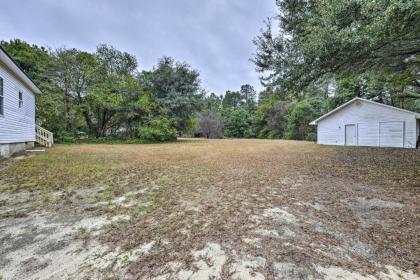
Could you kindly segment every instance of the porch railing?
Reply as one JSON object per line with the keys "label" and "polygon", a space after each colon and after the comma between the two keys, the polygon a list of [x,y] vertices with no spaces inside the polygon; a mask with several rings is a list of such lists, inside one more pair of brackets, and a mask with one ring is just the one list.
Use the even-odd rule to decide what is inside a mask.
{"label": "porch railing", "polygon": [[36,136],[36,142],[46,147],[52,147],[52,146],[54,142],[53,137],[53,133],[37,125],[35,126]]}

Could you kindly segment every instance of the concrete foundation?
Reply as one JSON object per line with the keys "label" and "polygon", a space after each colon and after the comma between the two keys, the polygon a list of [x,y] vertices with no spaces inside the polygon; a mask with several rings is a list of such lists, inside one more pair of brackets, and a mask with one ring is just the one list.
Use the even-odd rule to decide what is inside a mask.
{"label": "concrete foundation", "polygon": [[33,148],[34,146],[34,142],[22,142],[20,143],[13,143],[1,144],[0,142],[0,157],[9,157],[13,154],[18,152],[23,151],[29,148]]}

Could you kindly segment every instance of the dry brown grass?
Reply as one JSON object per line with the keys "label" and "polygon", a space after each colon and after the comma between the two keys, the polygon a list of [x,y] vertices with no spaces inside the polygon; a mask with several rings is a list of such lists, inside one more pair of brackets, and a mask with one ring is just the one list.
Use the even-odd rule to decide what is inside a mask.
{"label": "dry brown grass", "polygon": [[[333,147],[321,146],[306,142],[257,140],[205,140],[151,145],[58,145],[44,154],[21,161],[1,171],[0,191],[12,194],[27,192],[34,193],[30,208],[27,201],[4,201],[6,206],[33,211],[49,207],[56,210],[85,212],[86,197],[91,196],[96,201],[110,201],[131,191],[137,205],[129,207],[114,206],[99,209],[97,213],[105,213],[109,215],[126,214],[131,216],[131,220],[111,225],[101,237],[102,242],[129,249],[154,240],[158,243],[149,254],[142,257],[130,266],[130,274],[150,277],[165,272],[165,264],[171,261],[180,261],[186,268],[192,264],[191,249],[202,249],[208,241],[221,244],[226,251],[243,255],[262,256],[268,261],[263,272],[269,280],[273,277],[270,267],[274,262],[287,261],[306,266],[313,264],[332,265],[369,272],[377,270],[377,264],[386,263],[405,269],[418,269],[420,254],[419,244],[420,150]],[[282,222],[263,219],[257,223],[251,221],[253,216],[261,216],[264,210],[278,207],[284,209],[299,218],[295,225],[287,225],[297,236],[286,241],[274,237],[254,235],[255,230],[265,228],[281,229],[287,226]],[[401,203],[404,208],[357,207],[358,198],[373,198]],[[257,236],[261,239],[258,246],[246,243],[242,239]],[[308,205],[322,204],[322,211]],[[50,195],[59,191],[59,198]],[[341,248],[343,252],[337,253],[334,248]]]}

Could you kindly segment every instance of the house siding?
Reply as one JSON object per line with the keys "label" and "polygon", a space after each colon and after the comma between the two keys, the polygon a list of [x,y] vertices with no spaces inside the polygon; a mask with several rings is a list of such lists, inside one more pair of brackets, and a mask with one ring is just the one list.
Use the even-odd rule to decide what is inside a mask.
{"label": "house siding", "polygon": [[[4,114],[2,117],[0,114],[0,144],[14,143],[31,142],[35,142],[35,95],[28,87],[1,62],[0,63],[0,77],[3,78]],[[19,109],[19,91],[23,92],[23,106]]]}
{"label": "house siding", "polygon": [[405,148],[416,148],[416,136],[417,132],[415,115],[406,112],[386,107],[376,104],[358,100],[318,122],[317,139],[317,144],[336,145],[345,145],[345,124],[355,124],[357,133],[356,137],[358,146],[382,146],[379,139],[380,131],[380,123],[395,122],[402,122],[404,129],[404,136],[403,143]]}

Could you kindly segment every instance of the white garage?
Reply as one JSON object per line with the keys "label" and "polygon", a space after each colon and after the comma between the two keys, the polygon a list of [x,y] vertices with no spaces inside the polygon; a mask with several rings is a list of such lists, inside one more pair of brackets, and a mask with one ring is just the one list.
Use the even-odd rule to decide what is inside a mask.
{"label": "white garage", "polygon": [[420,114],[368,100],[360,98],[354,98],[354,99],[331,111],[310,123],[317,126],[317,144],[334,145],[361,146],[415,148],[420,139],[419,135],[420,131]]}

